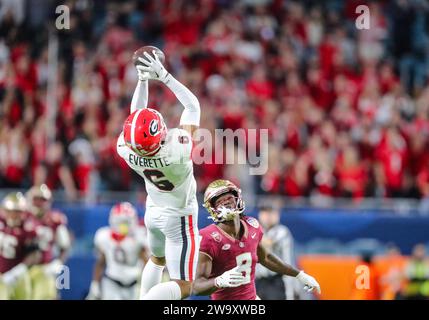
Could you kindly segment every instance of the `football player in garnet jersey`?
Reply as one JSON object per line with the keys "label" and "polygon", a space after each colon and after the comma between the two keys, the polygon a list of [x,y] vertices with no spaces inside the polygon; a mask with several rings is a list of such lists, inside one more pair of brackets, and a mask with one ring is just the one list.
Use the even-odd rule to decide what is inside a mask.
{"label": "football player in garnet jersey", "polygon": [[15,192],[7,195],[2,201],[0,211],[0,300],[11,299],[19,300],[32,298],[32,290],[30,278],[28,272],[28,268],[41,260],[41,254],[38,248],[36,230],[37,222],[27,211],[27,205],[26,200],[23,194],[19,192]]}
{"label": "football player in garnet jersey", "polygon": [[[39,243],[39,247],[42,252],[42,259],[41,264],[31,268],[30,273],[33,288],[32,292],[34,300],[52,300],[57,298],[57,291],[55,283],[56,277],[67,257],[71,244],[70,236],[67,227],[67,218],[62,212],[52,209],[52,193],[46,184],[33,186],[26,194],[29,210],[39,223],[36,228]],[[58,252],[57,256],[54,252]]]}
{"label": "football player in garnet jersey", "polygon": [[[142,272],[140,298],[146,300],[179,300],[189,296],[192,282],[195,276],[198,254],[198,205],[196,195],[196,183],[193,172],[193,163],[191,157],[193,132],[198,128],[200,120],[200,105],[195,95],[168,72],[155,54],[151,55],[145,52],[145,58],[138,58],[143,65],[137,65],[139,79],[131,103],[131,113],[126,120],[117,144],[117,152],[125,160],[129,167],[143,178],[148,195],[146,203],[145,222],[148,234],[148,244],[152,255]],[[173,92],[184,108],[180,121],[180,127],[168,130],[161,114],[153,108],[147,108],[148,94],[148,79],[158,80],[163,83]],[[171,281],[161,283],[163,270],[166,264]]]}
{"label": "football player in garnet jersey", "polygon": [[92,300],[100,299],[107,300],[134,300],[138,298],[137,284],[142,272],[144,264],[148,259],[148,254],[146,246],[146,239],[145,229],[138,224],[138,218],[136,209],[129,202],[122,202],[112,207],[109,218],[109,226],[100,228],[95,234],[94,241],[98,254],[97,260],[94,269],[93,278],[87,299]]}
{"label": "football player in garnet jersey", "polygon": [[257,262],[279,274],[295,277],[304,285],[304,289],[309,292],[315,290],[320,293],[320,286],[314,278],[282,261],[264,248],[261,243],[263,232],[258,220],[244,215],[245,208],[240,189],[228,180],[215,180],[207,188],[204,195],[204,205],[215,223],[208,226],[200,231],[201,237],[199,259],[196,278],[193,284],[193,293],[199,295],[211,295],[212,300],[253,300],[257,299],[255,284],[255,266]]}

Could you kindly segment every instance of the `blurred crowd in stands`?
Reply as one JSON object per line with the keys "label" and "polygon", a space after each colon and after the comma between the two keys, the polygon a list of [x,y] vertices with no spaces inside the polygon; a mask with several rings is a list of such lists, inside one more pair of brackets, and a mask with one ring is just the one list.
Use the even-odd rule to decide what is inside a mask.
{"label": "blurred crowd in stands", "polygon": [[[0,188],[25,188],[34,183],[46,182],[52,189],[64,189],[70,199],[103,191],[144,190],[142,178],[136,176],[116,154],[116,141],[126,117],[138,76],[130,59],[133,51],[143,45],[153,45],[163,49],[167,59],[167,69],[194,92],[200,101],[202,112],[201,127],[211,130],[218,128],[269,129],[268,171],[263,176],[251,176],[243,165],[200,164],[195,166],[198,187],[202,191],[214,178],[228,178],[241,185],[245,194],[278,194],[293,197],[309,196],[362,198],[373,197],[429,198],[429,4],[423,0],[366,1],[362,0],[293,1],[285,0],[201,0],[197,1],[159,0],[96,1],[92,0],[59,1],[39,0],[2,0],[0,10]],[[55,119],[50,122],[47,101],[51,65],[48,61],[49,28],[58,16],[54,10],[60,3],[70,7],[70,29],[51,31],[59,40],[59,59],[53,99],[58,107]],[[149,106],[157,108],[164,116],[169,127],[177,127],[182,109],[174,95],[157,82],[150,85]],[[354,11],[361,4],[367,5],[370,13],[370,29],[358,31],[355,21],[359,14]],[[246,152],[237,147],[226,152]]]}

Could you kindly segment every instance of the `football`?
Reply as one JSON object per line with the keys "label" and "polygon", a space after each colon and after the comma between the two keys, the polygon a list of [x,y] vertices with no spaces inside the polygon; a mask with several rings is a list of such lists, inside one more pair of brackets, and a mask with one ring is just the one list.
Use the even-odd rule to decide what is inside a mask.
{"label": "football", "polygon": [[154,46],[143,46],[135,51],[132,58],[134,65],[143,64],[137,59],[140,57],[147,58],[144,56],[144,52],[148,52],[151,56],[152,55],[154,54],[151,52],[155,51],[155,52],[162,64],[166,63],[165,62],[165,56],[163,52],[158,48]]}

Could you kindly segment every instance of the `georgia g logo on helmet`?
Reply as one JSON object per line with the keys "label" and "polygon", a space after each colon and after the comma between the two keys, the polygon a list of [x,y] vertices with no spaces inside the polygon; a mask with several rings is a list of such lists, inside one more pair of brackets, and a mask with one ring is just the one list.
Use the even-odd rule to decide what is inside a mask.
{"label": "georgia g logo on helmet", "polygon": [[124,141],[126,145],[139,155],[145,157],[152,156],[158,152],[163,144],[167,134],[167,129],[161,114],[154,109],[147,108],[143,109],[139,109],[130,114],[124,123],[123,132]]}
{"label": "georgia g logo on helmet", "polygon": [[155,135],[159,134],[159,129],[158,131],[159,125],[159,124],[158,120],[152,119],[154,120],[151,120],[149,127],[149,133],[151,136],[155,136]]}

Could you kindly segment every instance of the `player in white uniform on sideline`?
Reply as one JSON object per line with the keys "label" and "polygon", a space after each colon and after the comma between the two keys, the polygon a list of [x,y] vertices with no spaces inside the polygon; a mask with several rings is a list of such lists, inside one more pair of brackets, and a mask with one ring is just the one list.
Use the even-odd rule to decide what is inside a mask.
{"label": "player in white uniform on sideline", "polygon": [[142,272],[144,264],[148,259],[148,254],[146,244],[146,233],[144,228],[138,225],[138,217],[135,209],[129,202],[122,202],[111,208],[109,219],[109,226],[103,227],[97,230],[94,239],[95,246],[98,252],[97,260],[94,268],[93,279],[87,299],[90,300],[96,299],[109,300],[134,300],[138,298],[138,288],[137,284]]}
{"label": "player in white uniform on sideline", "polygon": [[[198,128],[200,120],[200,107],[198,99],[187,88],[168,73],[153,51],[153,56],[145,52],[145,58],[138,58],[144,65],[137,66],[139,80],[131,102],[131,113],[127,119],[117,144],[118,153],[134,171],[144,178],[148,195],[146,204],[145,223],[148,234],[148,243],[152,255],[142,273],[140,299],[145,300],[179,300],[189,296],[192,282],[195,278],[199,247],[198,228],[198,205],[196,197],[196,183],[193,173],[193,164],[191,158],[193,132]],[[147,107],[148,97],[148,79],[160,80],[173,92],[184,108],[180,121],[180,128],[167,129],[161,114],[155,110]],[[163,270],[166,264],[171,281],[161,283]]]}

